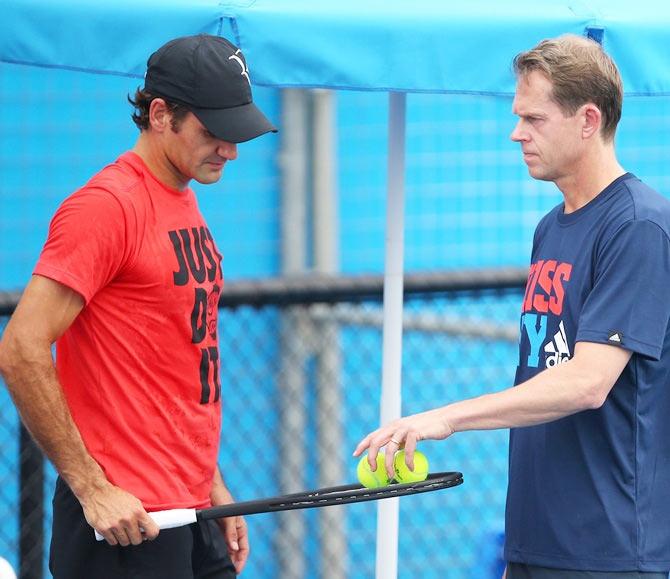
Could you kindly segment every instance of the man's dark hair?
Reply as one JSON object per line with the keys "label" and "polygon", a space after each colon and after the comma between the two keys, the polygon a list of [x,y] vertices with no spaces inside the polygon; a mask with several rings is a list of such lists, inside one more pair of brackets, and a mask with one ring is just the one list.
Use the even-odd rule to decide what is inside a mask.
{"label": "man's dark hair", "polygon": [[134,99],[128,94],[128,102],[136,109],[131,116],[133,121],[140,131],[144,131],[150,129],[149,112],[151,102],[157,98],[163,98],[167,106],[168,110],[172,115],[171,126],[172,130],[178,133],[181,122],[189,111],[186,107],[180,104],[169,101],[158,95],[154,95],[142,89],[138,88],[135,93]]}

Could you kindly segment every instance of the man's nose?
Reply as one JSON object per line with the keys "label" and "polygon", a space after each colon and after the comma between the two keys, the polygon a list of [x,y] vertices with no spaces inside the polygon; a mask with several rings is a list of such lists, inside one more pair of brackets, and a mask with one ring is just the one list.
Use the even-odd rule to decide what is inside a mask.
{"label": "man's nose", "polygon": [[521,119],[519,119],[515,126],[510,135],[510,139],[515,142],[519,142],[522,141],[527,140],[527,136],[522,129],[521,124]]}
{"label": "man's nose", "polygon": [[217,150],[217,154],[222,157],[228,160],[235,160],[237,157],[237,144],[224,141],[220,141]]}

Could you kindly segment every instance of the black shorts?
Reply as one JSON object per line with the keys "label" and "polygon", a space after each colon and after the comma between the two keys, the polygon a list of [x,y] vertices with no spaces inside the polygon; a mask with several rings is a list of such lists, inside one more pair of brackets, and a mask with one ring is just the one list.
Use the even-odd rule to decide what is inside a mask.
{"label": "black shorts", "polygon": [[104,541],[96,541],[93,530],[85,520],[81,506],[68,487],[59,477],[57,481],[53,502],[53,523],[49,567],[55,579],[234,579],[236,575],[224,538],[216,521],[203,521],[179,528],[162,530],[156,539],[136,546],[111,546]]}

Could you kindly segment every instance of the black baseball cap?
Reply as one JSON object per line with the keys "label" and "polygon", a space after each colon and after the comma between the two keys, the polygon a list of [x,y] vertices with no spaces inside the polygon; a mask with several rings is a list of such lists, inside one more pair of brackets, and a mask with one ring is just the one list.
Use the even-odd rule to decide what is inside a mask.
{"label": "black baseball cap", "polygon": [[189,109],[212,134],[218,138],[233,143],[240,143],[277,130],[257,107],[253,104],[249,73],[242,51],[224,38],[205,34],[176,38],[165,44],[148,58],[144,89],[151,94],[182,105]]}

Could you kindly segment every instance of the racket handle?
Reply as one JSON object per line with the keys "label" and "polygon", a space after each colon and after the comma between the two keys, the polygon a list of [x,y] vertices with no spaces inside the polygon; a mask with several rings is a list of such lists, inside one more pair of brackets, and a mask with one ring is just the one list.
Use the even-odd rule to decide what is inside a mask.
{"label": "racket handle", "polygon": [[[150,512],[149,515],[159,527],[161,529],[168,529],[188,525],[196,522],[196,509],[172,509],[169,510]],[[95,540],[100,541],[105,538],[95,530]]]}

